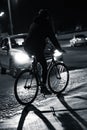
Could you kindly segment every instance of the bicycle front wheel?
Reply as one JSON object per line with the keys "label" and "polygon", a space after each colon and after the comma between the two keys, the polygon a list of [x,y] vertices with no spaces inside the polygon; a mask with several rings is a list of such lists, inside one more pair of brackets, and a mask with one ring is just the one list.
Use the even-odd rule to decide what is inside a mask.
{"label": "bicycle front wheel", "polygon": [[34,101],[36,97],[38,92],[38,88],[37,79],[35,75],[32,71],[28,70],[23,70],[18,76],[15,81],[14,88],[14,90],[15,96],[18,102],[23,105],[26,105],[33,102]]}
{"label": "bicycle front wheel", "polygon": [[56,63],[54,64],[50,67],[50,68],[48,72],[48,85],[51,91],[56,94],[63,92],[67,86],[69,81],[69,73],[68,69],[64,63]]}

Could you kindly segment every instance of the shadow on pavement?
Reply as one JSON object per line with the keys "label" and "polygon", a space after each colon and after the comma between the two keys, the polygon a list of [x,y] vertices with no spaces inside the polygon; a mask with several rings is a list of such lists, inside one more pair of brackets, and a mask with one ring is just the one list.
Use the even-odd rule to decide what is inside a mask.
{"label": "shadow on pavement", "polygon": [[69,93],[69,94],[73,92],[75,93],[77,90],[77,93],[80,89],[81,91],[82,85],[85,86],[86,84],[85,82],[84,84],[78,85],[77,88],[70,88],[67,93]]}
{"label": "shadow on pavement", "polygon": [[64,106],[67,110],[69,112],[64,113],[64,111],[62,114],[56,115],[55,113],[55,115],[62,124],[63,128],[66,130],[83,130],[83,127],[82,129],[81,124],[87,128],[87,122],[83,119],[82,119],[78,113],[77,114],[76,110],[85,110],[86,109],[87,111],[87,108],[79,109],[73,109],[69,106],[65,100],[63,95],[61,94],[62,95],[57,96],[60,101]]}
{"label": "shadow on pavement", "polygon": [[[55,110],[54,107],[49,107],[52,109],[50,110],[44,111],[40,111],[38,108],[31,104],[24,107],[24,108],[21,115],[18,126],[17,130],[22,130],[23,128],[24,123],[26,118],[29,113],[29,112],[33,111],[44,123],[49,130],[56,130],[49,120],[42,114],[44,113],[49,113],[49,112],[53,113],[54,119],[55,117],[55,122],[58,122],[59,124],[59,120],[61,122],[61,126],[62,126],[64,130],[83,130],[83,127],[87,128],[87,121],[86,121],[76,112],[79,111],[87,110],[87,108],[77,108],[75,109],[74,107],[74,109],[70,107],[66,101],[65,102],[64,96],[62,93],[61,95],[57,95],[57,97],[59,100],[63,105],[66,109],[59,110]],[[80,98],[82,97],[77,97]]]}
{"label": "shadow on pavement", "polygon": [[49,130],[56,130],[54,127],[49,121],[42,113],[42,112],[33,105],[32,104],[30,105],[25,106],[25,107],[22,112],[20,120],[18,126],[17,130],[22,130],[25,119],[29,112],[32,111],[39,117],[41,118],[39,119],[43,119],[42,120],[45,124]]}

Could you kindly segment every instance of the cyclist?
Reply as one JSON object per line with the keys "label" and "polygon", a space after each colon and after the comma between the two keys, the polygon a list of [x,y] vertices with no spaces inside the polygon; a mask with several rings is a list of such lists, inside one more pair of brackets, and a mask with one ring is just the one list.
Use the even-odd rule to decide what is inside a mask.
{"label": "cyclist", "polygon": [[55,47],[57,49],[61,51],[62,51],[62,49],[60,45],[59,44],[58,40],[56,39],[54,29],[52,25],[52,21],[49,11],[46,9],[40,9],[40,11],[39,11],[37,16],[34,19],[34,20],[29,29],[29,32],[27,38],[25,39],[24,46],[25,51],[27,51],[29,55],[31,53],[35,55],[37,59],[37,61],[41,63],[43,70],[42,76],[43,80],[43,82],[41,86],[41,92],[45,94],[50,94],[50,93],[47,88],[46,86],[47,72],[47,65],[46,60],[44,56],[44,50],[47,43],[46,40],[47,37],[50,38],[50,39]]}

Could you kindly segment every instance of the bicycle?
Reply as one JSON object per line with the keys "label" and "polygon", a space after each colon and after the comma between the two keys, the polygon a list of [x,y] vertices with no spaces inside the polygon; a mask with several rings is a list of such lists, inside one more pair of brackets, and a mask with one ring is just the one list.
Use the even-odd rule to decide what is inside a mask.
{"label": "bicycle", "polygon": [[[32,56],[33,61],[32,64],[31,68],[26,69],[20,72],[20,73],[16,79],[14,85],[14,90],[15,96],[17,100],[20,104],[25,105],[32,103],[35,99],[38,93],[39,89],[40,85],[41,87],[42,79],[41,75],[42,73],[42,68],[40,64],[41,63],[38,63],[35,56]],[[57,94],[62,93],[66,88],[68,84],[69,80],[69,71],[66,65],[62,62],[58,61],[55,59],[56,51],[55,49],[54,54],[52,50],[51,51],[51,56],[52,58],[50,63],[48,63],[48,67],[47,68],[48,72],[47,77],[47,84],[49,88],[52,93]],[[58,52],[61,57],[62,53],[58,51]],[[41,68],[41,72],[40,70]]]}

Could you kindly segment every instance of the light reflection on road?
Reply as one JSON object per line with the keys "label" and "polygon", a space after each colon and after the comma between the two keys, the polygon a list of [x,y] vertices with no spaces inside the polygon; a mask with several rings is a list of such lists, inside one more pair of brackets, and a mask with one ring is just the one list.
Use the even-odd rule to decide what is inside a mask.
{"label": "light reflection on road", "polygon": [[[18,111],[21,110],[22,106],[19,105],[15,98],[14,93],[14,87],[13,89],[14,79],[12,77],[8,76],[1,76],[0,74],[0,91],[1,89],[0,94],[0,121],[3,118],[7,118],[13,115]],[[78,91],[82,91],[80,90],[83,89],[82,86],[83,84],[87,84],[87,69],[82,69],[78,70],[70,71],[70,81],[68,87],[67,86],[66,92],[68,95],[72,95],[76,93],[78,96]],[[82,90],[83,93],[87,90]],[[38,99],[36,99],[37,101],[38,103]],[[87,87],[85,88],[86,89]]]}

